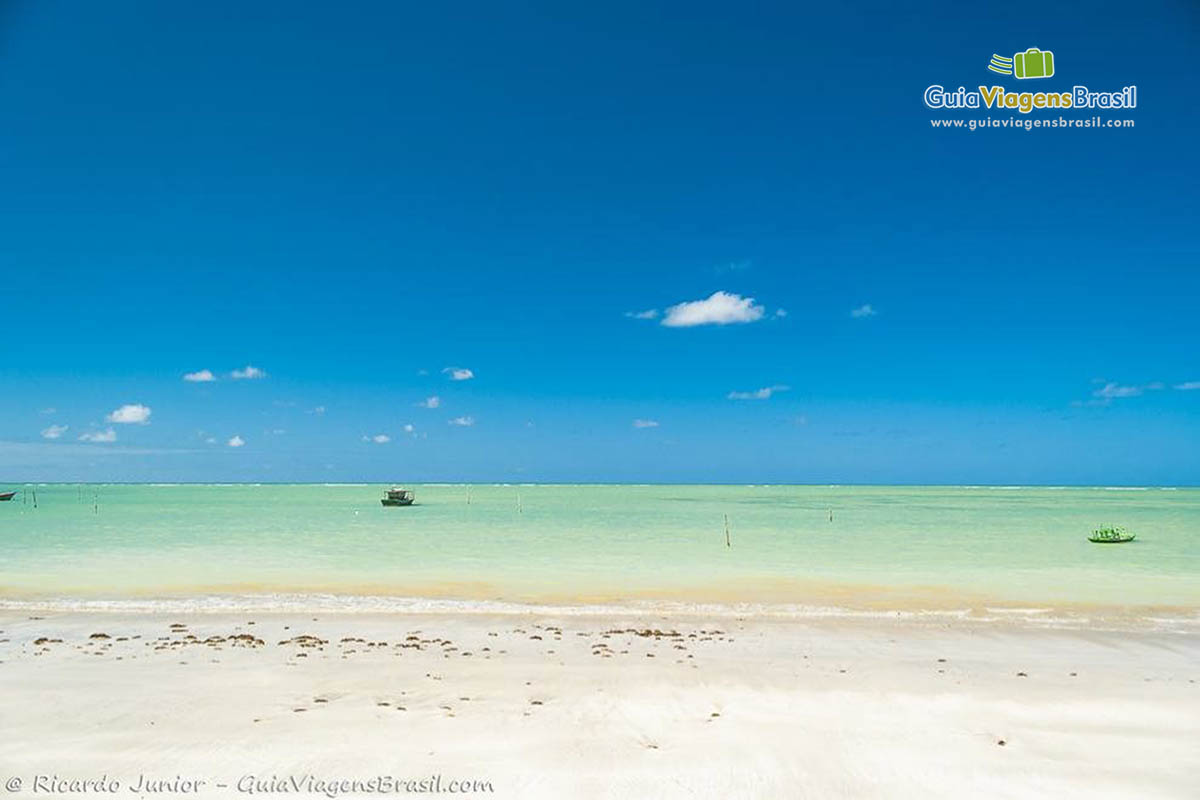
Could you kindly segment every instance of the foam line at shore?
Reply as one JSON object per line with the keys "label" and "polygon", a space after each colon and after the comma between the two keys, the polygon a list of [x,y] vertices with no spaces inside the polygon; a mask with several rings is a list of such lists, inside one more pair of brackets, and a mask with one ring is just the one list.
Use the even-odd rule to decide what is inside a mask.
{"label": "foam line at shore", "polygon": [[859,609],[831,606],[788,604],[645,602],[559,604],[434,598],[320,594],[255,594],[156,598],[80,598],[0,599],[0,611],[59,613],[81,612],[149,614],[186,613],[333,613],[356,614],[426,614],[576,616],[686,616],[788,620],[893,620],[918,623],[947,624],[955,622],[1012,624],[1049,629],[1134,630],[1193,632],[1200,630],[1200,612],[1193,609],[1063,609],[1044,607],[1001,607],[921,609]]}

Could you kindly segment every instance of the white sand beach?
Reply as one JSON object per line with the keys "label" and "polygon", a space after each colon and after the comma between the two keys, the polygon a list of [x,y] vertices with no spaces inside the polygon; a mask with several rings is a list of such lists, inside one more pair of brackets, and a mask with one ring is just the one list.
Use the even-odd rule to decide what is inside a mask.
{"label": "white sand beach", "polygon": [[213,797],[258,795],[369,796],[379,793],[348,783],[384,776],[427,784],[376,784],[398,791],[451,793],[451,781],[479,781],[461,794],[510,798],[617,797],[784,798],[1010,797],[1193,798],[1200,769],[1200,639],[1188,633],[1034,629],[1017,623],[764,619],[683,616],[488,614],[162,614],[5,612],[0,615],[0,773],[10,795],[78,791],[80,780],[105,780],[126,796],[177,794]]}

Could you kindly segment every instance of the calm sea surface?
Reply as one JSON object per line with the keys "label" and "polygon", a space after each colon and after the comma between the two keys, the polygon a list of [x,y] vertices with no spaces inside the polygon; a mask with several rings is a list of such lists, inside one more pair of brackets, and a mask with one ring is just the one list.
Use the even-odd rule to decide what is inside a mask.
{"label": "calm sea surface", "polygon": [[[0,601],[57,599],[108,600],[337,595],[557,604],[631,602],[790,604],[867,609],[1169,607],[1191,613],[1200,610],[1200,489],[715,486],[416,485],[417,504],[407,508],[381,507],[382,485],[38,485],[35,510],[31,490],[0,506]],[[1128,545],[1094,545],[1085,536],[1099,524],[1122,524],[1139,535]]]}

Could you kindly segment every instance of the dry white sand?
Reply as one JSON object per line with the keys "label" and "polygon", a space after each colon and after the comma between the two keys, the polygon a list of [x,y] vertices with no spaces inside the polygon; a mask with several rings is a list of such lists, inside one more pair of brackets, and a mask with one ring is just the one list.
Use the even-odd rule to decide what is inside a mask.
{"label": "dry white sand", "polygon": [[[469,796],[513,798],[906,798],[1195,798],[1200,781],[1200,641],[1195,634],[1040,630],[1000,624],[774,620],[688,617],[441,614],[220,614],[20,613],[0,612],[0,783],[21,779],[20,795],[44,794],[49,782],[102,778],[120,782],[119,797],[162,796],[167,792],[130,791],[144,781],[202,781],[193,796],[326,796],[317,782],[364,781],[381,774],[412,781],[440,776],[442,794],[456,778],[491,784]],[[275,792],[253,781],[276,779]]]}

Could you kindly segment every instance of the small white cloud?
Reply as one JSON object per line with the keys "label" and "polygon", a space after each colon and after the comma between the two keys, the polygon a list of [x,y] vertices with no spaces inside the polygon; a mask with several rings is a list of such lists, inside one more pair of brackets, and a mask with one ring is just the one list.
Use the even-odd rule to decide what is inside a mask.
{"label": "small white cloud", "polygon": [[87,432],[78,437],[80,441],[96,443],[111,443],[117,441],[117,435],[114,429],[111,427],[103,431],[99,431]]}
{"label": "small white cloud", "polygon": [[198,371],[184,374],[182,379],[187,382],[212,382],[216,380],[215,376],[209,369],[203,369]]}
{"label": "small white cloud", "polygon": [[216,444],[217,440],[213,437],[207,437],[204,441],[208,444]]}
{"label": "small white cloud", "polygon": [[282,435],[286,434],[286,429],[279,428],[275,428],[268,431],[271,435]]}
{"label": "small white cloud", "polygon": [[624,316],[628,318],[643,320],[648,320],[657,318],[659,314],[658,309],[649,309],[641,311],[628,311],[624,313]]}
{"label": "small white cloud", "polygon": [[234,448],[240,448],[246,444],[245,440],[239,435],[235,435],[227,441],[227,446]]}
{"label": "small white cloud", "polygon": [[371,436],[364,435],[361,439],[365,442],[373,442],[377,444],[385,444],[391,441],[391,437],[386,434],[381,433]]}
{"label": "small white cloud", "polygon": [[475,425],[475,419],[471,416],[459,416],[461,417],[456,417],[448,421],[448,424],[455,426],[468,427]]}
{"label": "small white cloud", "polygon": [[41,436],[46,439],[51,440],[59,439],[68,430],[69,426],[53,424],[41,431]]}
{"label": "small white cloud", "polygon": [[320,405],[310,409],[309,413],[319,416],[326,414],[326,406]]}
{"label": "small white cloud", "polygon": [[474,378],[474,374],[472,370],[466,368],[456,367],[447,367],[442,370],[443,374],[448,374],[453,381],[462,381],[469,380]]}
{"label": "small white cloud", "polygon": [[140,404],[125,404],[113,411],[106,417],[106,421],[113,423],[124,424],[148,424],[152,411],[150,407]]}
{"label": "small white cloud", "polygon": [[435,409],[439,407],[441,403],[439,396],[433,395],[416,404],[417,406],[429,409]]}
{"label": "small white cloud", "polygon": [[1173,387],[1177,390],[1189,391],[1192,390],[1200,390],[1200,381],[1188,381],[1176,385]]}
{"label": "small white cloud", "polygon": [[1138,396],[1143,393],[1143,387],[1137,386],[1123,386],[1113,382],[1108,382],[1103,387],[1093,392],[1093,396],[1105,400],[1109,400],[1117,398],[1124,398]]}
{"label": "small white cloud", "polygon": [[644,419],[634,419],[631,426],[637,429],[654,428],[659,427],[660,423],[656,420]]}
{"label": "small white cloud", "polygon": [[850,311],[851,317],[861,319],[876,316],[878,312],[869,304],[865,304]]}
{"label": "small white cloud", "polygon": [[788,316],[787,310],[782,308],[778,308],[774,313],[775,318],[784,318]]}
{"label": "small white cloud", "polygon": [[241,369],[236,369],[231,373],[231,377],[236,380],[257,379],[261,379],[266,377],[267,373],[263,370],[257,367],[248,365]]}
{"label": "small white cloud", "polygon": [[775,385],[751,391],[731,391],[727,396],[728,399],[737,400],[768,400],[775,393],[787,391],[789,387],[785,385]]}
{"label": "small white cloud", "polygon": [[717,325],[754,322],[762,319],[765,313],[765,307],[754,304],[754,299],[718,290],[706,299],[680,303],[667,309],[661,324],[668,327],[689,327],[712,324]]}
{"label": "small white cloud", "polygon": [[413,434],[415,431],[415,426],[412,424],[405,424],[402,429],[405,433],[409,434]]}
{"label": "small white cloud", "polygon": [[43,415],[52,415],[56,413],[57,409],[53,407],[48,407],[40,409],[39,413]]}

